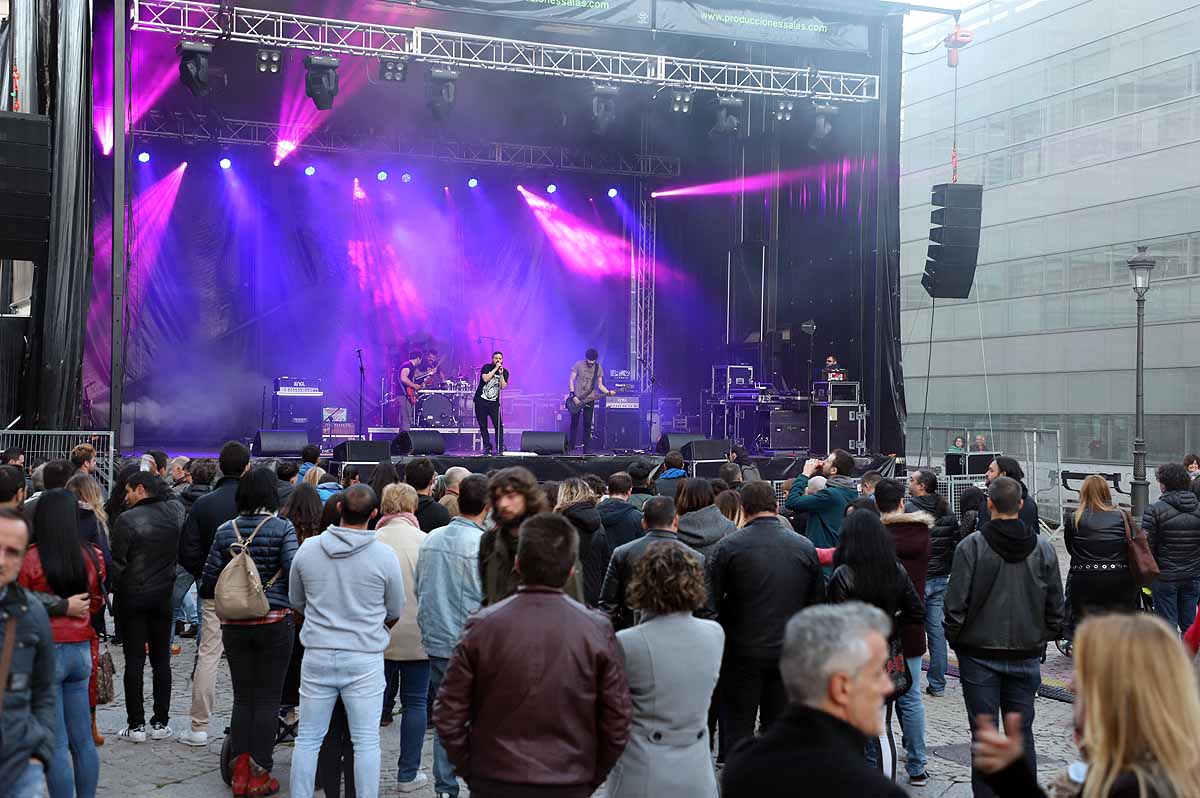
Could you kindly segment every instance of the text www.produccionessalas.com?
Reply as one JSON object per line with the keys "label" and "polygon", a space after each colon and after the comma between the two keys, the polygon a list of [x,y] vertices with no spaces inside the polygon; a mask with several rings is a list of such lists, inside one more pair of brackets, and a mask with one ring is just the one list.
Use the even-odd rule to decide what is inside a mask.
{"label": "text www.produccionessalas.com", "polygon": [[754,27],[763,27],[799,31],[825,33],[829,30],[828,25],[823,23],[781,19],[777,19],[707,12],[701,12],[701,19],[705,21],[716,22],[724,24]]}
{"label": "text www.produccionessalas.com", "polygon": [[533,0],[533,2],[546,5],[561,6],[567,6],[579,8],[596,9],[604,10],[610,8],[610,4],[604,0]]}

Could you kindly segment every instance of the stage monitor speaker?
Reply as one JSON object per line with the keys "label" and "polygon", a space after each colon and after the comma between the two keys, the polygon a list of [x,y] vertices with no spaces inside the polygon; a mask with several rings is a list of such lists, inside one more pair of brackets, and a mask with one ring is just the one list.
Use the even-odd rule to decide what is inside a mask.
{"label": "stage monitor speaker", "polygon": [[693,441],[703,441],[707,440],[706,436],[702,434],[679,433],[673,432],[664,432],[658,440],[656,449],[658,453],[664,455],[671,451],[682,451],[686,445]]}
{"label": "stage monitor speaker", "polygon": [[931,215],[930,242],[922,284],[932,298],[968,298],[973,284],[980,240],[982,201],[982,185],[951,183],[935,185],[932,191],[932,201],[935,208]]}
{"label": "stage monitor speaker", "polygon": [[703,440],[692,440],[683,445],[680,450],[685,460],[690,462],[703,461],[724,461],[728,459],[728,454],[732,445],[729,439],[715,440],[701,439]]}
{"label": "stage monitor speaker", "polygon": [[43,262],[47,255],[50,223],[51,167],[51,129],[48,117],[35,114],[0,112],[0,258]]}
{"label": "stage monitor speaker", "polygon": [[770,449],[777,451],[800,450],[808,450],[811,444],[808,413],[784,410],[779,410],[770,412],[769,429],[768,436]]}
{"label": "stage monitor speaker", "polygon": [[345,463],[349,462],[360,463],[376,463],[386,460],[390,461],[391,453],[391,444],[387,441],[365,440],[347,440],[337,445],[333,451],[333,460]]}
{"label": "stage monitor speaker", "polygon": [[299,457],[303,448],[309,444],[308,432],[304,430],[274,430],[262,429],[257,432],[252,445],[252,455],[259,457]]}
{"label": "stage monitor speaker", "polygon": [[644,426],[640,410],[625,410],[605,410],[605,428],[604,432],[605,448],[611,450],[630,450],[638,448]]}
{"label": "stage monitor speaker", "polygon": [[445,453],[446,447],[445,439],[441,432],[436,430],[414,430],[400,432],[395,441],[396,449],[401,456],[419,455],[441,455]]}
{"label": "stage monitor speaker", "polygon": [[527,430],[522,432],[520,449],[524,452],[529,452],[540,455],[565,455],[567,451],[567,436],[565,432],[557,431],[535,431]]}

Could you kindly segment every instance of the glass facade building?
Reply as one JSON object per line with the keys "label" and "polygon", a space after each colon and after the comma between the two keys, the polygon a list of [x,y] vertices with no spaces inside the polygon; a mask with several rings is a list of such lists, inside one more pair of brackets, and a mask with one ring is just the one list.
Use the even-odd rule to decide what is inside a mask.
{"label": "glass facade building", "polygon": [[[1146,366],[1147,447],[1150,466],[1200,449],[1200,130],[1200,4],[1178,0],[996,0],[965,8],[960,24],[974,32],[974,41],[962,50],[958,70],[948,68],[941,40],[955,24],[949,19],[906,31],[901,158],[902,334],[909,421],[907,430],[910,464],[922,449],[923,427],[951,427],[988,434],[989,427],[1033,427],[1058,430],[1063,467],[1129,474],[1132,460],[1136,306],[1126,262],[1143,243],[1158,261],[1147,301]],[[950,180],[956,114],[960,182],[984,184],[980,258],[970,299],[932,301],[921,286],[930,226],[930,187]],[[944,435],[933,435],[925,450],[945,447]]]}

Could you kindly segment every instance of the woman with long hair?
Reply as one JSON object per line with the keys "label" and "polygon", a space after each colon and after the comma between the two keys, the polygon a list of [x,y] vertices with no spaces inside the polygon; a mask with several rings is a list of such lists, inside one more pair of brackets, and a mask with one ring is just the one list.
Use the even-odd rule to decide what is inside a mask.
{"label": "woman with long hair", "polygon": [[983,524],[982,519],[987,509],[987,498],[985,493],[977,487],[971,486],[964,489],[960,495],[958,503],[959,526],[958,531],[958,540],[961,541],[973,533],[982,529]]}
{"label": "woman with long hair", "polygon": [[[78,472],[68,482],[65,488],[76,496],[78,503],[79,529],[81,542],[93,545],[102,553],[105,574],[111,572],[111,552],[108,533],[107,518],[98,482],[88,473]],[[105,737],[100,734],[96,722],[98,664],[100,655],[99,640],[107,635],[104,614],[105,605],[103,601],[100,606],[91,616],[91,624],[95,632],[90,642],[92,662],[92,669],[89,681],[89,700],[92,718],[93,739],[97,747],[104,745]],[[102,599],[108,592],[108,579],[101,580]]]}
{"label": "woman with long hair", "polygon": [[1108,482],[1101,476],[1089,475],[1081,485],[1079,508],[1065,518],[1064,538],[1071,562],[1065,590],[1070,599],[1072,620],[1077,624],[1090,614],[1105,612],[1133,612],[1138,608],[1137,590],[1128,561],[1125,514],[1114,504]]}
{"label": "woman with long hair", "polygon": [[299,543],[321,532],[321,521],[323,506],[316,488],[304,482],[294,488],[286,504],[280,512],[280,517],[291,521],[296,531],[297,539]]}
{"label": "woman with long hair", "polygon": [[641,612],[641,623],[617,633],[629,684],[633,710],[629,742],[607,779],[607,798],[641,798],[645,796],[686,796],[690,798],[718,798],[718,789],[710,757],[708,717],[710,703],[720,671],[725,635],[719,623],[694,617],[693,612],[707,603],[707,586],[700,555],[673,540],[652,543],[635,563],[628,591],[629,606]]}
{"label": "woman with long hair", "polygon": [[678,536],[680,540],[707,558],[712,556],[721,539],[737,530],[735,523],[727,519],[715,502],[715,496],[710,483],[706,479],[688,478],[681,481],[676,494],[676,506],[679,519]]}
{"label": "woman with long hair", "polygon": [[[56,735],[53,761],[45,771],[51,798],[70,797],[91,798],[95,795],[99,776],[99,760],[93,735],[93,718],[88,692],[92,671],[92,641],[95,635],[89,616],[77,617],[69,615],[51,618],[51,630],[56,652],[54,679],[57,709]],[[100,550],[81,541],[78,529],[78,501],[75,494],[65,489],[52,489],[42,494],[37,504],[32,525],[35,542],[27,549],[19,576],[19,583],[27,589],[66,598],[86,593],[90,599],[90,612],[94,613],[103,606],[102,584],[106,573]]]}
{"label": "woman with long hair", "polygon": [[256,467],[240,478],[235,499],[238,516],[218,527],[203,572],[202,593],[211,595],[224,568],[239,550],[239,541],[250,541],[244,545],[257,570],[269,608],[266,616],[249,619],[222,618],[221,631],[234,693],[230,733],[233,741],[233,793],[237,796],[266,796],[278,791],[280,782],[271,776],[282,689],[294,639],[294,625],[288,592],[290,567],[298,546],[295,528],[289,520],[278,517],[278,487],[273,470]]}
{"label": "woman with long hair", "polygon": [[113,486],[109,496],[103,508],[107,516],[107,521],[110,529],[115,528],[118,516],[125,510],[126,487],[129,477],[140,471],[140,461],[132,461],[120,468],[115,476]]}
{"label": "woman with long hair", "polygon": [[591,486],[584,479],[572,477],[559,483],[554,511],[563,514],[574,526],[579,536],[579,560],[574,573],[568,582],[567,593],[582,594],[588,606],[597,606],[604,576],[595,565],[597,559],[591,556],[594,539],[603,532],[603,525],[597,507],[596,495]]}
{"label": "woman with long hair", "polygon": [[[1134,613],[1091,617],[1078,628],[1074,653],[1075,739],[1087,767],[1082,787],[1072,791],[1081,798],[1181,798],[1200,795],[1200,696],[1195,671],[1180,642],[1176,631],[1159,619],[1146,614]],[[1024,750],[1019,716],[1005,717],[1006,735],[1000,736],[994,717],[976,717],[975,764],[999,798],[1045,796],[1027,763],[1023,762]]]}
{"label": "woman with long hair", "polygon": [[[925,617],[924,605],[903,565],[898,561],[893,541],[880,517],[872,513],[858,510],[845,517],[833,561],[834,571],[828,589],[829,599],[833,604],[856,600],[871,604],[884,611],[893,622],[893,630],[889,645],[890,652],[902,655],[901,633],[904,628],[923,625]],[[888,699],[886,728],[891,741],[891,719],[895,702],[899,696],[895,694]],[[868,761],[878,762],[878,741],[870,740],[867,747]],[[910,690],[918,688],[919,673],[912,673]],[[895,754],[892,750],[892,772],[895,773]]]}
{"label": "woman with long hair", "polygon": [[723,491],[716,495],[714,502],[723,516],[731,522],[737,528],[739,519],[741,515],[741,503],[740,496],[737,491],[731,489]]}

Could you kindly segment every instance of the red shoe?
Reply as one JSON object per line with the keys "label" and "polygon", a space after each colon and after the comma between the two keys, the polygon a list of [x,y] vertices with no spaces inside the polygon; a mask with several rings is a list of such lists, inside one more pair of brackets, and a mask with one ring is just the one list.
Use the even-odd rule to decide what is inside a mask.
{"label": "red shoe", "polygon": [[256,798],[260,796],[272,796],[280,791],[280,782],[271,776],[269,771],[259,769],[257,765],[247,765],[250,773],[245,795],[249,798]]}
{"label": "red shoe", "polygon": [[247,752],[236,757],[233,763],[231,786],[234,798],[244,798],[247,794],[248,785],[251,775],[250,756]]}

